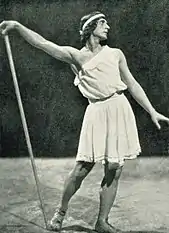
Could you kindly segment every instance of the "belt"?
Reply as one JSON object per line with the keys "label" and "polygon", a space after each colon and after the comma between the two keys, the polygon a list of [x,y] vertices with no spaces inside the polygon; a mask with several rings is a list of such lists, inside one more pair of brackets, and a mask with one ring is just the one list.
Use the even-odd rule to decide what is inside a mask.
{"label": "belt", "polygon": [[116,94],[120,95],[124,93],[124,91],[122,90],[120,91],[118,91],[114,93],[107,97],[98,99],[89,99],[89,103],[92,103],[101,102],[111,98],[112,97]]}

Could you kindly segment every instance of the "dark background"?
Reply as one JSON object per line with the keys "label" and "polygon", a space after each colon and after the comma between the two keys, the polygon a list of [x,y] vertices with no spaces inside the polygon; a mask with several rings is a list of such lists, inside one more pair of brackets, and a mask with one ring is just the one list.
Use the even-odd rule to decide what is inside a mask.
{"label": "dark background", "polygon": [[[98,1],[94,0],[44,1],[0,1],[0,20],[16,20],[52,41],[61,45],[69,45],[80,48],[79,33],[79,21],[82,16],[92,11],[99,10],[106,14],[108,22],[111,27],[109,36],[108,45],[112,47],[117,47],[123,50],[127,58],[130,69],[133,75],[142,86],[156,109],[165,115],[169,117],[169,54],[168,49],[169,41],[168,37],[169,29],[169,4],[167,0],[128,0]],[[81,125],[87,102],[81,95],[78,90],[73,84],[74,76],[68,65],[56,60],[43,52],[32,47],[20,37],[18,33],[14,31],[10,33],[10,40],[19,84],[30,134],[32,144],[35,156],[74,156],[76,152]],[[13,83],[3,38],[0,38],[0,96],[1,156],[24,156],[28,154],[16,99],[14,89]],[[142,156],[168,155],[169,143],[168,125],[163,124],[162,131],[158,131],[151,121],[149,115],[126,93],[131,103],[136,116],[139,132],[141,145],[143,151]]]}

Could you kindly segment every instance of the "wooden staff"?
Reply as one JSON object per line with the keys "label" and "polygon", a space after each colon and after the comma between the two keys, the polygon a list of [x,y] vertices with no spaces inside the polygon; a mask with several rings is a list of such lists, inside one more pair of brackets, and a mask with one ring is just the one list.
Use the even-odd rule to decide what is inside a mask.
{"label": "wooden staff", "polygon": [[9,61],[11,71],[13,79],[14,86],[17,99],[20,112],[21,119],[24,131],[26,141],[29,155],[30,157],[32,168],[36,184],[37,191],[40,203],[40,204],[44,219],[46,228],[47,228],[47,220],[44,209],[44,205],[43,201],[41,197],[40,190],[40,185],[37,173],[36,165],[35,164],[33,152],[29,135],[27,124],[25,116],[22,102],[19,88],[17,78],[13,60],[11,48],[8,35],[5,35],[4,38]]}

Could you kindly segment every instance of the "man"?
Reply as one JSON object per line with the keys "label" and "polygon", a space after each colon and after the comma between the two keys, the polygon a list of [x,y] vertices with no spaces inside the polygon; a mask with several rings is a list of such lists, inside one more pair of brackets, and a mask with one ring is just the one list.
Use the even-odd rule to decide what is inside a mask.
{"label": "man", "polygon": [[141,151],[134,114],[128,101],[123,92],[127,88],[136,101],[149,113],[153,121],[159,130],[160,128],[159,120],[169,123],[169,119],[159,113],[153,108],[141,86],[137,82],[129,71],[125,57],[122,51],[116,48],[111,48],[103,44],[107,39],[107,35],[110,28],[105,18],[105,15],[99,12],[94,12],[83,17],[80,23],[80,29],[81,41],[84,46],[81,50],[68,46],[60,46],[49,41],[38,34],[15,21],[5,21],[0,24],[0,29],[3,35],[12,29],[17,30],[24,39],[33,46],[46,52],[55,58],[70,64],[73,71],[76,75],[75,84],[83,95],[89,100],[89,104],[86,110],[81,131],[77,156],[76,159],[76,164],[68,179],[66,180],[61,202],[60,207],[54,215],[49,224],[50,230],[60,231],[71,198],[80,187],[81,183],[91,170],[96,162],[101,162],[104,167],[104,176],[101,183],[100,200],[100,205],[97,222],[94,229],[98,232],[114,233],[121,231],[116,229],[108,223],[108,216],[116,196],[119,178],[121,174],[125,159],[134,159]]}

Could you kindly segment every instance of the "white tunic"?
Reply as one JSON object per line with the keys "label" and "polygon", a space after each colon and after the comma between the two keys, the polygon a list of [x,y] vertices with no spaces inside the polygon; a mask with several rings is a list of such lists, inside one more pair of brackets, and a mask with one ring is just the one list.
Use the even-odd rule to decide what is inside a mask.
{"label": "white tunic", "polygon": [[118,91],[124,90],[128,88],[127,87],[122,81],[120,76],[119,65],[119,58],[118,53],[119,55],[118,49],[113,49],[107,46],[104,46],[100,52],[82,66],[82,69],[76,76],[74,83],[78,87],[80,91],[84,96],[85,97],[89,99],[99,99],[107,97]]}
{"label": "white tunic", "polygon": [[117,92],[127,89],[127,87],[121,79],[119,68],[119,53],[118,49],[113,49],[105,45],[100,52],[89,61],[84,64],[81,69],[76,75],[74,83],[77,86],[84,97],[88,98],[89,104],[85,113],[81,131],[76,161],[98,162],[99,161],[104,162],[106,161],[123,165],[125,159],[131,159],[136,158],[141,151],[135,119],[132,109],[127,99],[124,94],[117,94]]}

